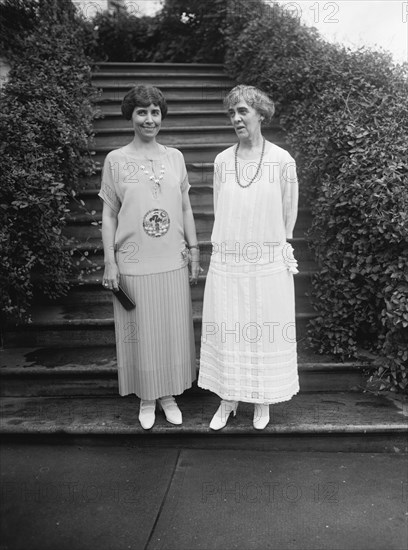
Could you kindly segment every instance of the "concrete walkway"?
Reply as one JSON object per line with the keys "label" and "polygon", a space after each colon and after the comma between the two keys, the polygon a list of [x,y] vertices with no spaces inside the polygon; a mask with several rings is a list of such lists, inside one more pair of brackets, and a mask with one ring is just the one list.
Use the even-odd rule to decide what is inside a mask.
{"label": "concrete walkway", "polygon": [[408,478],[407,455],[401,454],[286,452],[212,449],[142,448],[135,443],[113,446],[113,439],[110,445],[32,445],[9,442],[1,447],[2,529],[0,550],[222,550],[238,549],[355,550],[405,550],[408,546]]}

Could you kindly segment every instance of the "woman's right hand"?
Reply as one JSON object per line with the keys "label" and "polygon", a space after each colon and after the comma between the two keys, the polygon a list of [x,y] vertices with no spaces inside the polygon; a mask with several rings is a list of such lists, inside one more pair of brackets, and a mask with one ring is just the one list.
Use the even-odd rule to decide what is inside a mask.
{"label": "woman's right hand", "polygon": [[105,269],[102,281],[104,288],[116,291],[118,291],[119,287],[119,271],[116,263],[105,263]]}

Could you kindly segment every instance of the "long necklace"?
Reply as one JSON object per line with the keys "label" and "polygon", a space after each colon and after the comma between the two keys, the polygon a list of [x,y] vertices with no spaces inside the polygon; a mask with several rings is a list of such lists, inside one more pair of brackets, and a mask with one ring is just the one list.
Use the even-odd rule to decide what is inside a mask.
{"label": "long necklace", "polygon": [[245,188],[249,187],[255,180],[257,177],[262,164],[265,148],[265,138],[263,138],[263,142],[261,155],[259,163],[256,172],[254,176],[249,182],[249,183],[245,185],[241,184],[239,180],[238,159],[238,153],[239,145],[241,144],[238,143],[235,150],[235,171],[236,181],[240,187]]}
{"label": "long necklace", "polygon": [[152,193],[153,196],[156,200],[158,197],[158,193],[161,188],[160,186],[161,182],[164,178],[165,168],[164,164],[161,164],[161,167],[160,172],[158,178],[156,175],[154,171],[153,161],[151,159],[152,171],[150,173],[144,165],[140,165],[140,169],[148,176],[150,181],[153,182]]}

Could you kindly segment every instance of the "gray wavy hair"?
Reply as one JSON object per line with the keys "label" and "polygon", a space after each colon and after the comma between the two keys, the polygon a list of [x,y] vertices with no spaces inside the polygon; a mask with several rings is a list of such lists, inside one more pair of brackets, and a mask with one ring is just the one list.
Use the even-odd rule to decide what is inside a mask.
{"label": "gray wavy hair", "polygon": [[264,124],[270,124],[275,112],[275,105],[271,98],[263,91],[253,86],[245,85],[238,85],[231,90],[224,99],[223,103],[226,110],[235,105],[241,100],[245,100],[247,104],[255,109],[260,115],[264,117]]}

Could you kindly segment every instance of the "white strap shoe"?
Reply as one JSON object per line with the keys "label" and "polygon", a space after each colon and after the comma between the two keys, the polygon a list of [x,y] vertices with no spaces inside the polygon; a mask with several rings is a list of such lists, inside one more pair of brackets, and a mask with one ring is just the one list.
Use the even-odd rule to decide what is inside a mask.
{"label": "white strap shoe", "polygon": [[255,404],[254,409],[253,425],[255,429],[261,430],[266,427],[270,420],[269,404]]}
{"label": "white strap shoe", "polygon": [[213,417],[209,426],[213,430],[219,430],[225,427],[226,424],[231,413],[232,412],[235,418],[238,404],[238,401],[231,401],[221,400],[221,403],[214,416]]}
{"label": "white strap shoe", "polygon": [[147,430],[152,428],[155,422],[155,412],[156,400],[141,400],[140,403],[139,421],[143,429]]}
{"label": "white strap shoe", "polygon": [[167,421],[173,424],[178,425],[182,424],[182,414],[173,396],[168,396],[159,398],[158,402],[159,406],[163,411],[165,415]]}

